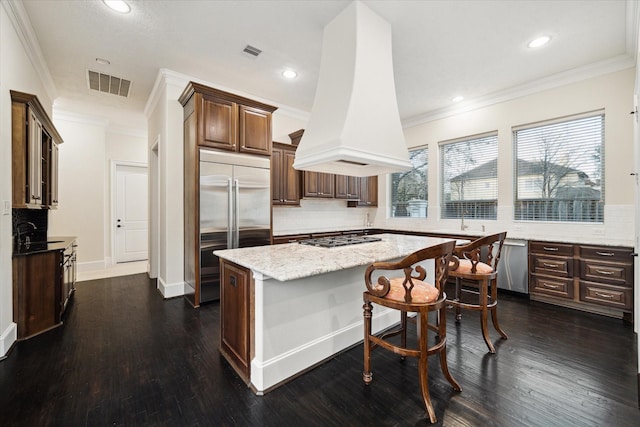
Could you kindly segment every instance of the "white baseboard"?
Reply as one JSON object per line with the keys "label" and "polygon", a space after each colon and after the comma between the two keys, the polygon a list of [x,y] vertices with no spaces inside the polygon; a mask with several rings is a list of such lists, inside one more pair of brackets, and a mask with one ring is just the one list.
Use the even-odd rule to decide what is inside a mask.
{"label": "white baseboard", "polygon": [[17,323],[11,322],[7,328],[0,336],[0,359],[3,359],[16,341],[17,339]]}
{"label": "white baseboard", "polygon": [[[341,351],[363,340],[364,323],[360,321],[287,352],[263,362],[258,361],[254,358],[251,362],[251,383],[260,395],[284,381],[308,369]],[[386,309],[385,312],[381,312],[372,319],[372,331],[376,333],[399,322],[399,315],[397,310]]]}
{"label": "white baseboard", "polygon": [[82,272],[92,271],[99,270],[103,270],[107,268],[107,266],[104,259],[100,261],[82,262],[78,262],[77,265],[77,271],[81,273]]}
{"label": "white baseboard", "polygon": [[157,288],[165,299],[170,298],[176,297],[184,295],[184,282],[180,282],[169,284],[165,283],[165,282],[161,277],[157,277]]}

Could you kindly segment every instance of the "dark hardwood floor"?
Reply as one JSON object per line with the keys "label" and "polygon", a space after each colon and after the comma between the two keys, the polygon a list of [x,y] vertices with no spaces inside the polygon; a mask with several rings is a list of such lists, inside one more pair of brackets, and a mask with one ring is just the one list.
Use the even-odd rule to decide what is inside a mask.
{"label": "dark hardwood floor", "polygon": [[[62,327],[17,344],[6,360],[0,362],[0,426],[293,426],[428,425],[420,395],[415,360],[399,361],[399,357],[380,348],[374,351],[372,361],[374,380],[369,387],[362,382],[362,345],[358,345],[264,396],[256,396],[219,355],[219,305],[215,303],[194,310],[181,298],[163,300],[145,274],[80,283]],[[430,359],[430,388],[440,426],[640,426],[640,412],[638,408],[635,336],[632,327],[622,321],[534,302],[512,295],[502,295],[499,307],[500,324],[511,337],[504,341],[491,329],[498,354],[489,355],[480,333],[477,313],[464,313],[462,324],[456,325],[451,312],[448,317],[449,367],[464,391],[455,393],[440,372],[437,356]]]}

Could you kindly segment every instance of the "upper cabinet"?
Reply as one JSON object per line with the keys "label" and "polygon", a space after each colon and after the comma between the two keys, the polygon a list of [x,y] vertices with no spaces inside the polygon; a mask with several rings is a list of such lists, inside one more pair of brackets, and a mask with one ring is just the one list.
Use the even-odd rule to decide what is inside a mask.
{"label": "upper cabinet", "polygon": [[56,208],[58,204],[58,147],[63,141],[36,96],[11,90],[12,108],[12,204],[14,208]]}
{"label": "upper cabinet", "polygon": [[282,143],[274,142],[272,147],[271,160],[272,196],[272,201],[273,205],[287,205],[300,206],[300,172],[293,168],[293,163],[295,159],[296,146]]}
{"label": "upper cabinet", "polygon": [[335,175],[335,198],[353,200],[358,200],[360,197],[360,178],[351,176],[339,175]]}
{"label": "upper cabinet", "polygon": [[334,198],[335,190],[335,175],[327,173],[304,171],[303,175],[304,197],[327,198]]}
{"label": "upper cabinet", "polygon": [[373,207],[378,205],[378,176],[372,176],[360,178],[360,197],[358,201],[358,206]]}
{"label": "upper cabinet", "polygon": [[179,99],[184,107],[193,97],[198,126],[197,131],[197,145],[249,154],[270,155],[272,139],[271,117],[276,108],[259,102],[192,82],[191,81]]}

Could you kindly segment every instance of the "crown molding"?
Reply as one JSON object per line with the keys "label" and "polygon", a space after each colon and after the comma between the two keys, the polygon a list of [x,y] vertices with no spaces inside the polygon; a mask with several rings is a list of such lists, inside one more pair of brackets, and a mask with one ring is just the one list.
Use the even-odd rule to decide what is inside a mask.
{"label": "crown molding", "polygon": [[493,93],[468,102],[463,105],[452,107],[443,108],[402,120],[403,129],[409,128],[433,121],[483,108],[526,96],[590,79],[631,68],[636,65],[635,56],[625,54],[606,60],[563,72],[521,85]]}
{"label": "crown molding", "polygon": [[2,0],[2,4],[20,40],[27,55],[40,79],[47,94],[52,102],[57,98],[57,90],[54,83],[32,26],[25,9],[21,1],[13,0]]}
{"label": "crown molding", "polygon": [[101,127],[106,130],[109,124],[109,120],[107,119],[89,115],[76,112],[59,108],[54,106],[53,117],[54,121],[60,120],[77,123]]}
{"label": "crown molding", "polygon": [[262,103],[275,106],[279,109],[275,113],[282,114],[296,119],[309,121],[310,113],[305,111],[279,104],[268,99],[264,98],[235,89],[204,80],[168,69],[160,69],[157,76],[152,90],[144,109],[145,116],[149,118],[151,113],[155,108],[160,99],[160,95],[164,88],[171,85],[177,87],[181,90],[185,88],[188,83],[192,81],[215,89],[230,93]]}

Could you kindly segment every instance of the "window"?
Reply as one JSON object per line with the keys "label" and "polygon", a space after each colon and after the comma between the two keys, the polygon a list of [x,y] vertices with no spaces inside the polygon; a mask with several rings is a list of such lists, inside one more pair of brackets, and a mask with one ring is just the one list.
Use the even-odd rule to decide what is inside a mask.
{"label": "window", "polygon": [[497,219],[497,155],[498,149],[497,132],[449,142],[441,143],[440,148],[442,179],[442,189],[441,218]]}
{"label": "window", "polygon": [[413,167],[410,171],[391,174],[391,217],[418,217],[427,218],[428,196],[427,184],[428,168],[428,152],[427,148],[414,149],[409,151],[410,160]]}
{"label": "window", "polygon": [[516,188],[514,215],[515,220],[539,221],[604,222],[604,169],[604,113],[600,113],[587,115],[524,127],[514,128],[513,133],[516,157],[515,190]]}

